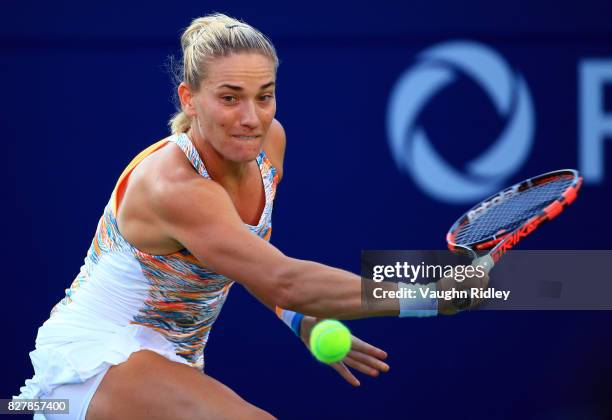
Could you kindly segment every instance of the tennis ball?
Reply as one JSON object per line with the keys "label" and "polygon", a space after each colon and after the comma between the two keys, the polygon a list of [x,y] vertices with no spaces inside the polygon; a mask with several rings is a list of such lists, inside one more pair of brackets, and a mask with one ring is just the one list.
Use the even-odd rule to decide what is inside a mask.
{"label": "tennis ball", "polygon": [[321,362],[330,364],[342,360],[350,350],[351,346],[351,334],[348,328],[340,322],[336,320],[325,320],[320,322],[312,329],[310,337],[310,349],[315,358]]}

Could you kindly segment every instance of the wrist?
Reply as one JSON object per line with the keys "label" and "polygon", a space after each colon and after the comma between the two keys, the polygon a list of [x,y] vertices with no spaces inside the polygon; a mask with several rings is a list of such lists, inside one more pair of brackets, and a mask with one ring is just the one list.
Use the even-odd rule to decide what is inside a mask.
{"label": "wrist", "polygon": [[300,313],[282,309],[277,307],[276,312],[280,319],[299,337],[301,336],[301,332],[300,332],[304,315]]}
{"label": "wrist", "polygon": [[304,316],[301,321],[300,334],[300,338],[307,344],[309,339],[311,331],[314,327],[320,320],[314,317],[308,316]]}
{"label": "wrist", "polygon": [[436,283],[430,283],[425,285],[419,284],[410,284],[398,282],[397,286],[400,293],[399,302],[399,317],[425,317],[436,316],[438,313],[438,300],[436,297]]}

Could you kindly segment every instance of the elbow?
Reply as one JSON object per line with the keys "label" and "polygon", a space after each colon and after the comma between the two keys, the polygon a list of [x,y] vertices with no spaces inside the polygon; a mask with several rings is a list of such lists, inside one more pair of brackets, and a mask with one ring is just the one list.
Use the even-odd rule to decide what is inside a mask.
{"label": "elbow", "polygon": [[292,295],[290,291],[286,289],[282,290],[275,291],[274,302],[275,306],[283,309],[298,312],[300,311],[296,308],[296,304]]}
{"label": "elbow", "polygon": [[273,282],[274,286],[273,297],[272,299],[275,305],[284,309],[299,312],[302,310],[304,304],[303,299],[303,294],[300,290],[299,273],[299,263],[295,260],[289,259],[284,263],[279,265],[273,273],[274,280]]}

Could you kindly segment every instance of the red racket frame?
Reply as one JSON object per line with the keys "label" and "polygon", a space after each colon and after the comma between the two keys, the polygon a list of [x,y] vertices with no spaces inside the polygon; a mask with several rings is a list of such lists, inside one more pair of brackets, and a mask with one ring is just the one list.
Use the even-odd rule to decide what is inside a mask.
{"label": "red racket frame", "polygon": [[[502,257],[504,253],[516,246],[522,239],[532,233],[542,224],[555,218],[568,206],[575,200],[582,184],[582,178],[576,170],[566,169],[546,173],[523,181],[501,191],[473,207],[455,222],[449,231],[446,237],[449,249],[456,253],[469,252],[474,257],[478,256],[477,251],[485,251],[490,250],[489,254],[495,264]],[[492,236],[471,244],[461,245],[455,243],[455,239],[461,228],[471,221],[479,217],[490,209],[503,202],[505,198],[550,181],[564,178],[573,180],[569,187],[562,193],[560,197],[551,203],[537,214],[526,221],[522,225],[510,232],[499,232]]]}

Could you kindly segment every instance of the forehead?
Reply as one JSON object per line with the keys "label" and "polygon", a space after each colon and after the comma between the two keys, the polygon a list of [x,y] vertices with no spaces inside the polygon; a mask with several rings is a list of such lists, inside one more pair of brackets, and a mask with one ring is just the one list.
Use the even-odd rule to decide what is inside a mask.
{"label": "forehead", "polygon": [[256,89],[265,84],[275,81],[275,74],[274,63],[270,58],[258,53],[238,53],[227,56],[217,57],[208,62],[206,70],[206,76],[203,83],[206,86],[214,89],[226,84],[235,86],[239,86],[246,89],[252,88]]}

